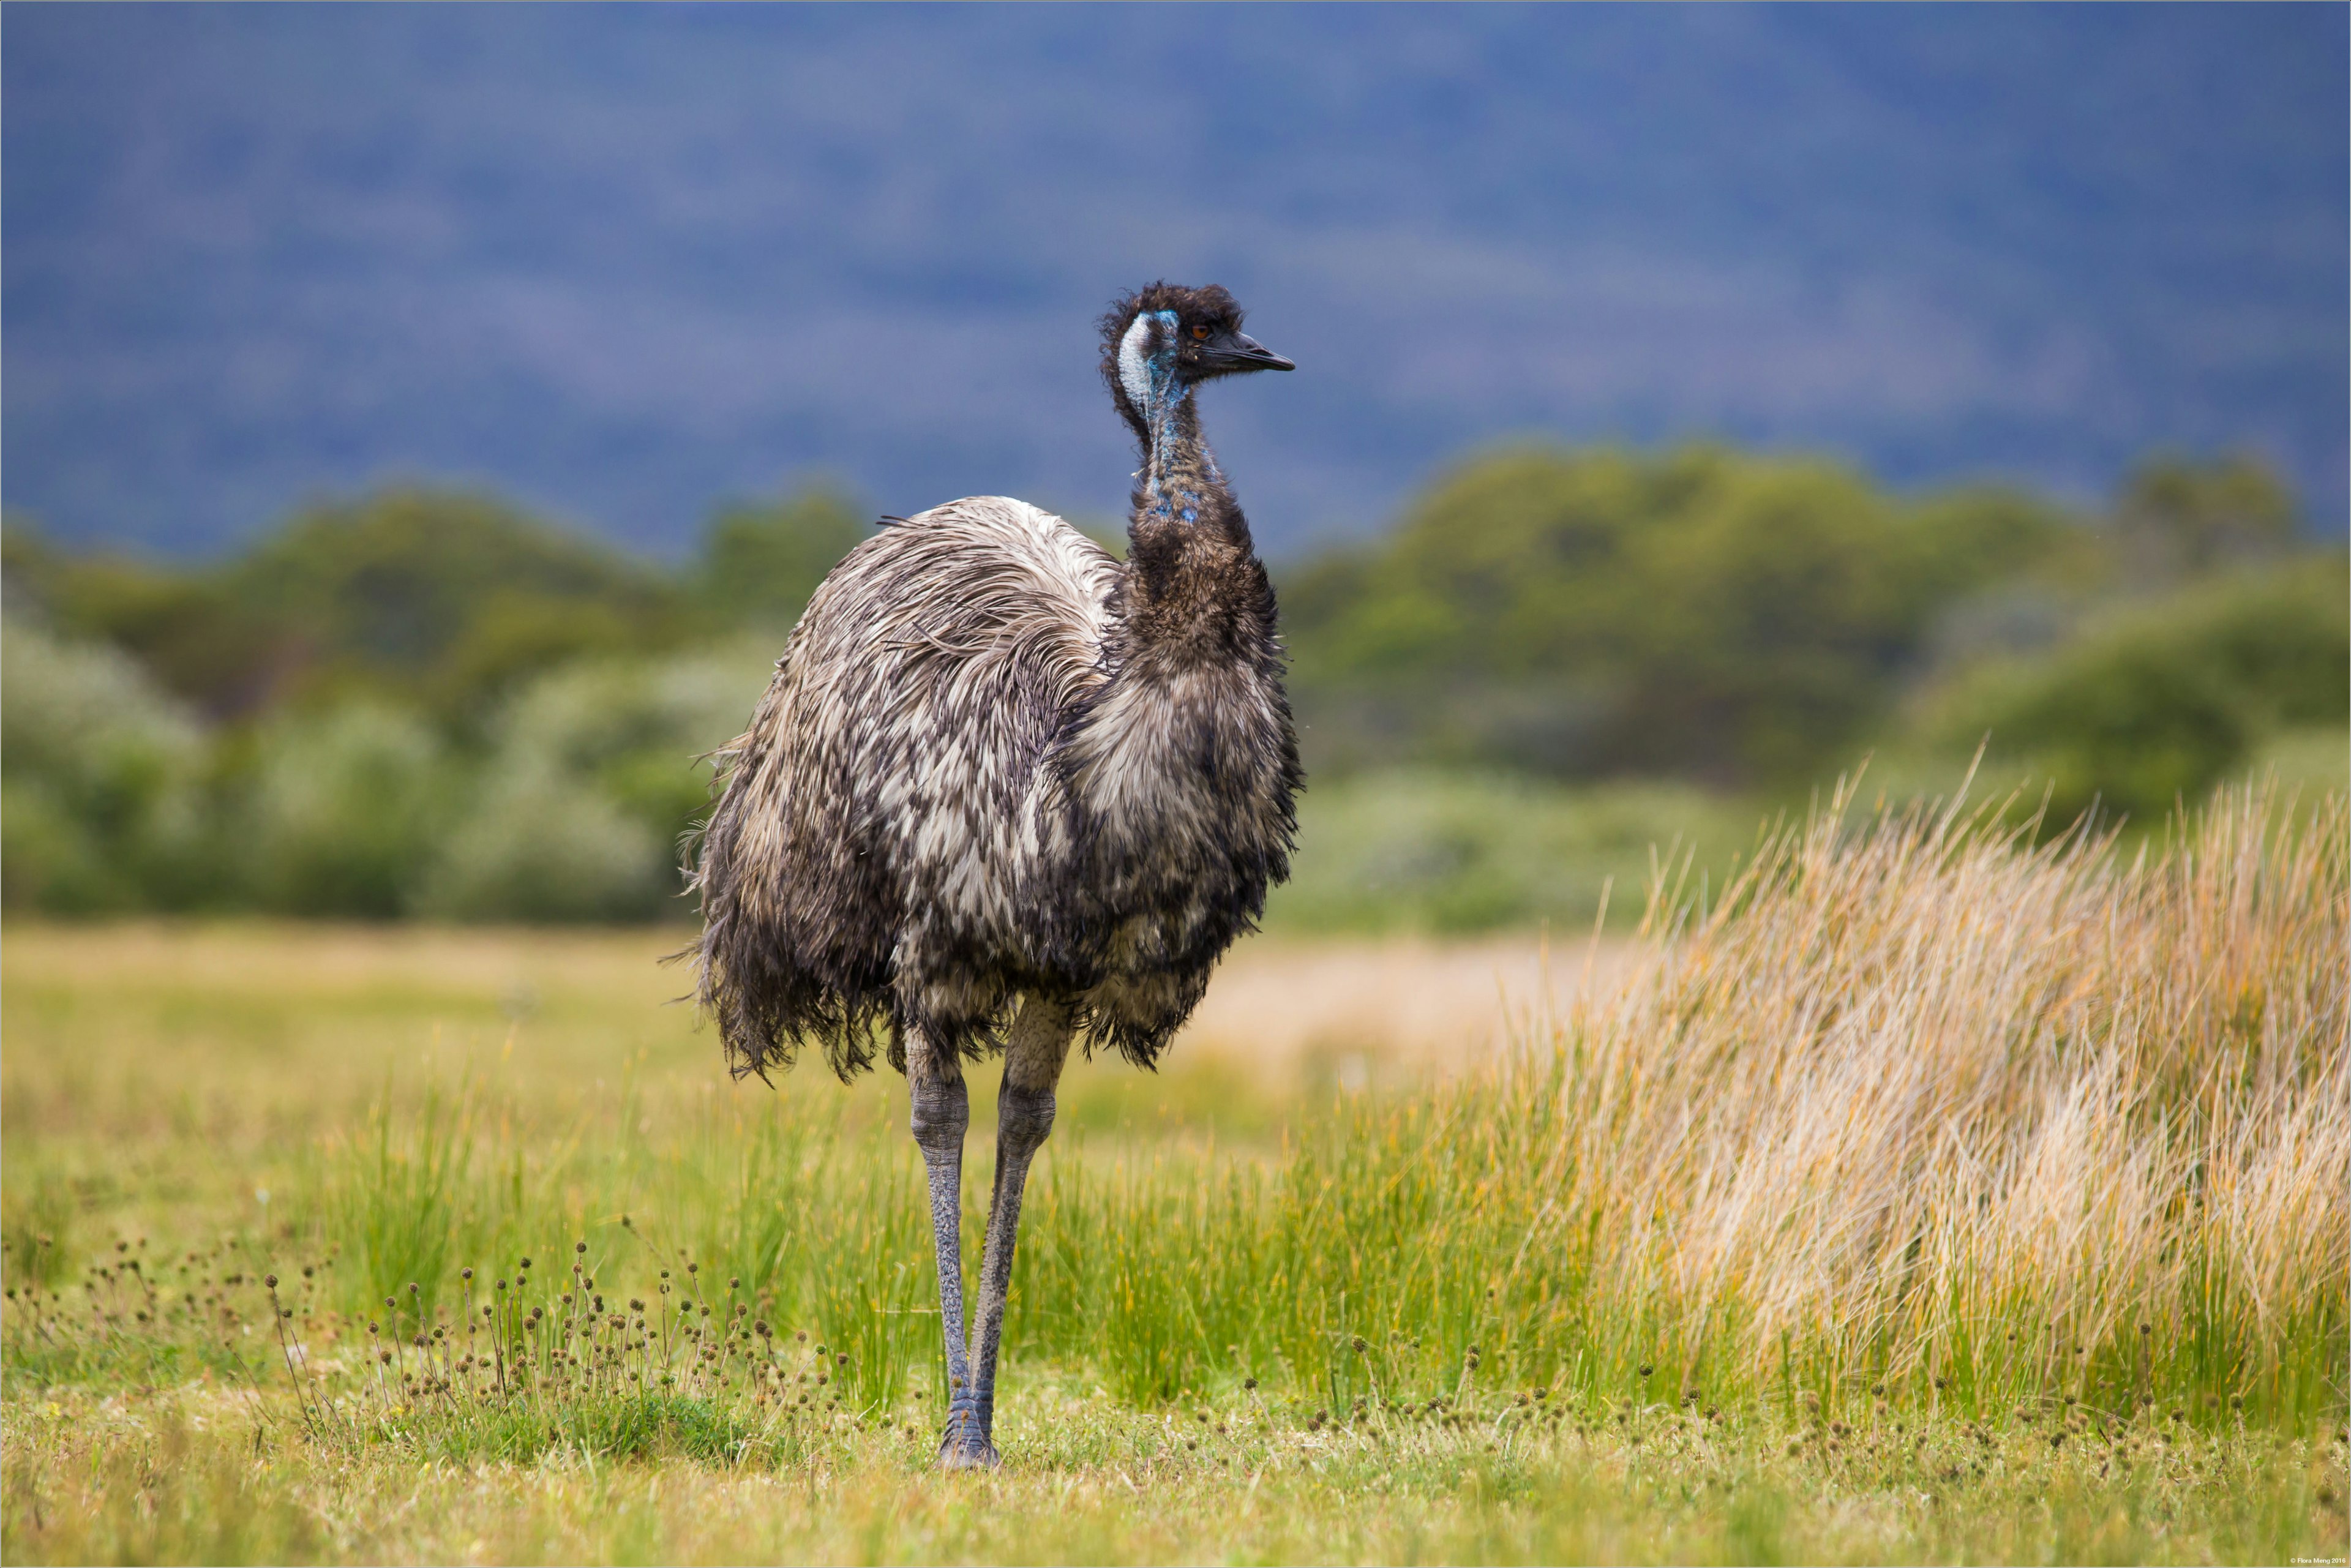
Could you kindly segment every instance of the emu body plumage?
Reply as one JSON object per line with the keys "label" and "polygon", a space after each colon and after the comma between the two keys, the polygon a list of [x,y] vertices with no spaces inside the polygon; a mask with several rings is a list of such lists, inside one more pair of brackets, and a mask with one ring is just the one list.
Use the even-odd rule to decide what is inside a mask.
{"label": "emu body plumage", "polygon": [[[991,1435],[996,1346],[1027,1166],[1051,1126],[1054,1088],[1072,1039],[1103,1044],[1148,1067],[1198,1002],[1214,964],[1288,873],[1300,773],[1270,587],[1240,509],[1198,430],[1194,387],[1218,375],[1290,365],[1245,337],[1229,294],[1157,284],[1118,304],[1103,320],[1105,383],[1143,450],[1123,563],[1056,517],[1008,497],[967,497],[894,523],[851,551],[812,598],[746,732],[721,753],[721,785],[693,872],[704,915],[699,990],[738,1075],[790,1063],[800,1042],[815,1040],[845,1080],[883,1051],[909,1078],[914,1132],[928,1165],[953,1400],[943,1462],[995,1463]],[[995,1051],[1007,1054],[996,1186],[982,1272],[977,1368],[965,1356],[959,1246],[960,1153],[968,1108],[960,1063]]]}
{"label": "emu body plumage", "polygon": [[1139,638],[1125,611],[1152,589],[1062,520],[1018,500],[982,497],[950,503],[889,528],[860,545],[824,582],[799,625],[749,729],[724,756],[729,780],[706,831],[703,862],[705,995],[740,1071],[759,1071],[813,1037],[843,1075],[869,1063],[876,1040],[888,1040],[897,1067],[909,1030],[967,1057],[998,1044],[1014,998],[1046,994],[1074,1007],[1081,1029],[1147,1065],[1199,998],[1211,966],[1286,872],[1296,766],[1267,591],[1208,640]]}

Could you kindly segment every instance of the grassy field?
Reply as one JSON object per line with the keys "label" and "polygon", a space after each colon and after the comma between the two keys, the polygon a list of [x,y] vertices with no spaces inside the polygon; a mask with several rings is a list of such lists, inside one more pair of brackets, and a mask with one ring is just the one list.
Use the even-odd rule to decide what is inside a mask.
{"label": "grassy field", "polygon": [[[2032,851],[1970,820],[1829,811],[1781,835],[1701,905],[1663,895],[1643,936],[1552,953],[1267,944],[1243,949],[1165,1074],[1079,1064],[1034,1181],[1008,1327],[1002,1472],[944,1478],[927,1469],[944,1397],[918,1169],[897,1080],[730,1084],[654,958],[675,935],[15,925],[0,942],[0,1238],[5,1247],[1,1545],[9,1561],[2273,1561],[2344,1556],[2351,1235],[2346,802],[2335,792],[2294,812],[2256,790],[2126,859],[2070,841]],[[1418,990],[1455,998],[1465,1040],[1516,1030],[1507,1048],[1440,1050],[1405,1008],[1364,1001]],[[985,1201],[981,1126],[967,1197]]]}

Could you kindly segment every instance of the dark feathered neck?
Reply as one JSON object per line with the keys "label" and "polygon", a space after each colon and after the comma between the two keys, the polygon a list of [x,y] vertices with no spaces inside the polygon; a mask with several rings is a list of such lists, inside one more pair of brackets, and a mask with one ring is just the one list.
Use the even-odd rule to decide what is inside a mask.
{"label": "dark feathered neck", "polygon": [[1244,643],[1271,637],[1273,603],[1266,575],[1255,554],[1247,520],[1200,432],[1194,400],[1187,390],[1151,425],[1152,434],[1133,496],[1123,610],[1132,642],[1205,657],[1231,656]]}

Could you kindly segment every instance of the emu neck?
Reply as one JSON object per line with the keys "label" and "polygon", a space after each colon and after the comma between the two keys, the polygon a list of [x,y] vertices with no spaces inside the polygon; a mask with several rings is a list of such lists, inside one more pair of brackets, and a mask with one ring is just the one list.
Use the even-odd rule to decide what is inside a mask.
{"label": "emu neck", "polygon": [[1129,635],[1136,645],[1205,658],[1237,655],[1251,635],[1270,635],[1272,612],[1270,587],[1255,554],[1248,523],[1200,431],[1192,395],[1187,388],[1149,421],[1151,440],[1132,500],[1124,611]]}

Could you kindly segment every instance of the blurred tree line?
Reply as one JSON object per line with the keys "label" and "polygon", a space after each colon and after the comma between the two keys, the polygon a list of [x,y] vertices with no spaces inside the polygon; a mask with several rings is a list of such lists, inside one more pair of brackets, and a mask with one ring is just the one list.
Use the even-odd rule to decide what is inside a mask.
{"label": "blurred tree line", "polygon": [[[2099,802],[2146,817],[2206,788],[2281,735],[2340,730],[2351,707],[2351,581],[2343,550],[2311,541],[2285,489],[2257,463],[2151,461],[2095,517],[2018,491],[1980,488],[1902,498],[1838,466],[1696,447],[1659,454],[1528,447],[1479,455],[1437,482],[1385,536],[1314,553],[1278,569],[1309,767],[1330,808],[1327,883],[1291,900],[1336,918],[1402,877],[1445,877],[1458,920],[1509,920],[1542,902],[1485,821],[1530,805],[1543,782],[1600,790],[1607,810],[1544,818],[1543,842],[1614,841],[1639,827],[1810,784],[1873,747],[1914,759],[1964,758],[1989,733],[1995,757],[2053,780],[2061,816]],[[866,533],[869,514],[831,490],[719,511],[685,562],[664,568],[474,494],[406,488],[305,511],[230,559],[190,568],[64,549],[11,518],[0,563],[0,891],[8,905],[66,912],[240,909],[372,917],[631,920],[681,914],[674,847],[706,798],[705,754],[743,725],[789,630],[826,570]],[[1638,801],[1626,780],[1678,781]]]}
{"label": "blurred tree line", "polygon": [[1321,554],[1283,577],[1283,601],[1310,763],[1322,776],[1401,763],[1491,766],[1572,780],[1667,776],[1748,792],[1802,789],[1875,748],[1914,758],[1968,754],[1989,736],[1991,758],[2042,771],[2055,784],[2055,816],[2068,821],[2093,802],[2146,818],[2201,791],[2282,729],[2344,726],[2351,710],[2351,583],[2341,547],[2322,548],[2302,529],[2293,496],[2258,462],[2153,460],[2137,469],[2105,516],[2086,516],[2017,490],[1976,486],[1903,499],[1831,463],[1769,460],[1701,445],[1657,455],[1535,448],[1480,456],[1436,485],[1384,538]]}
{"label": "blurred tree line", "polygon": [[788,631],[828,569],[865,534],[861,512],[829,490],[719,512],[684,570],[665,570],[475,494],[396,489],[354,504],[309,509],[229,560],[184,570],[114,556],[69,554],[13,518],[5,529],[0,659],[0,889],[8,905],[68,912],[239,908],[310,915],[507,919],[644,919],[678,912],[675,843],[706,798],[706,774],[695,760],[740,730]]}

